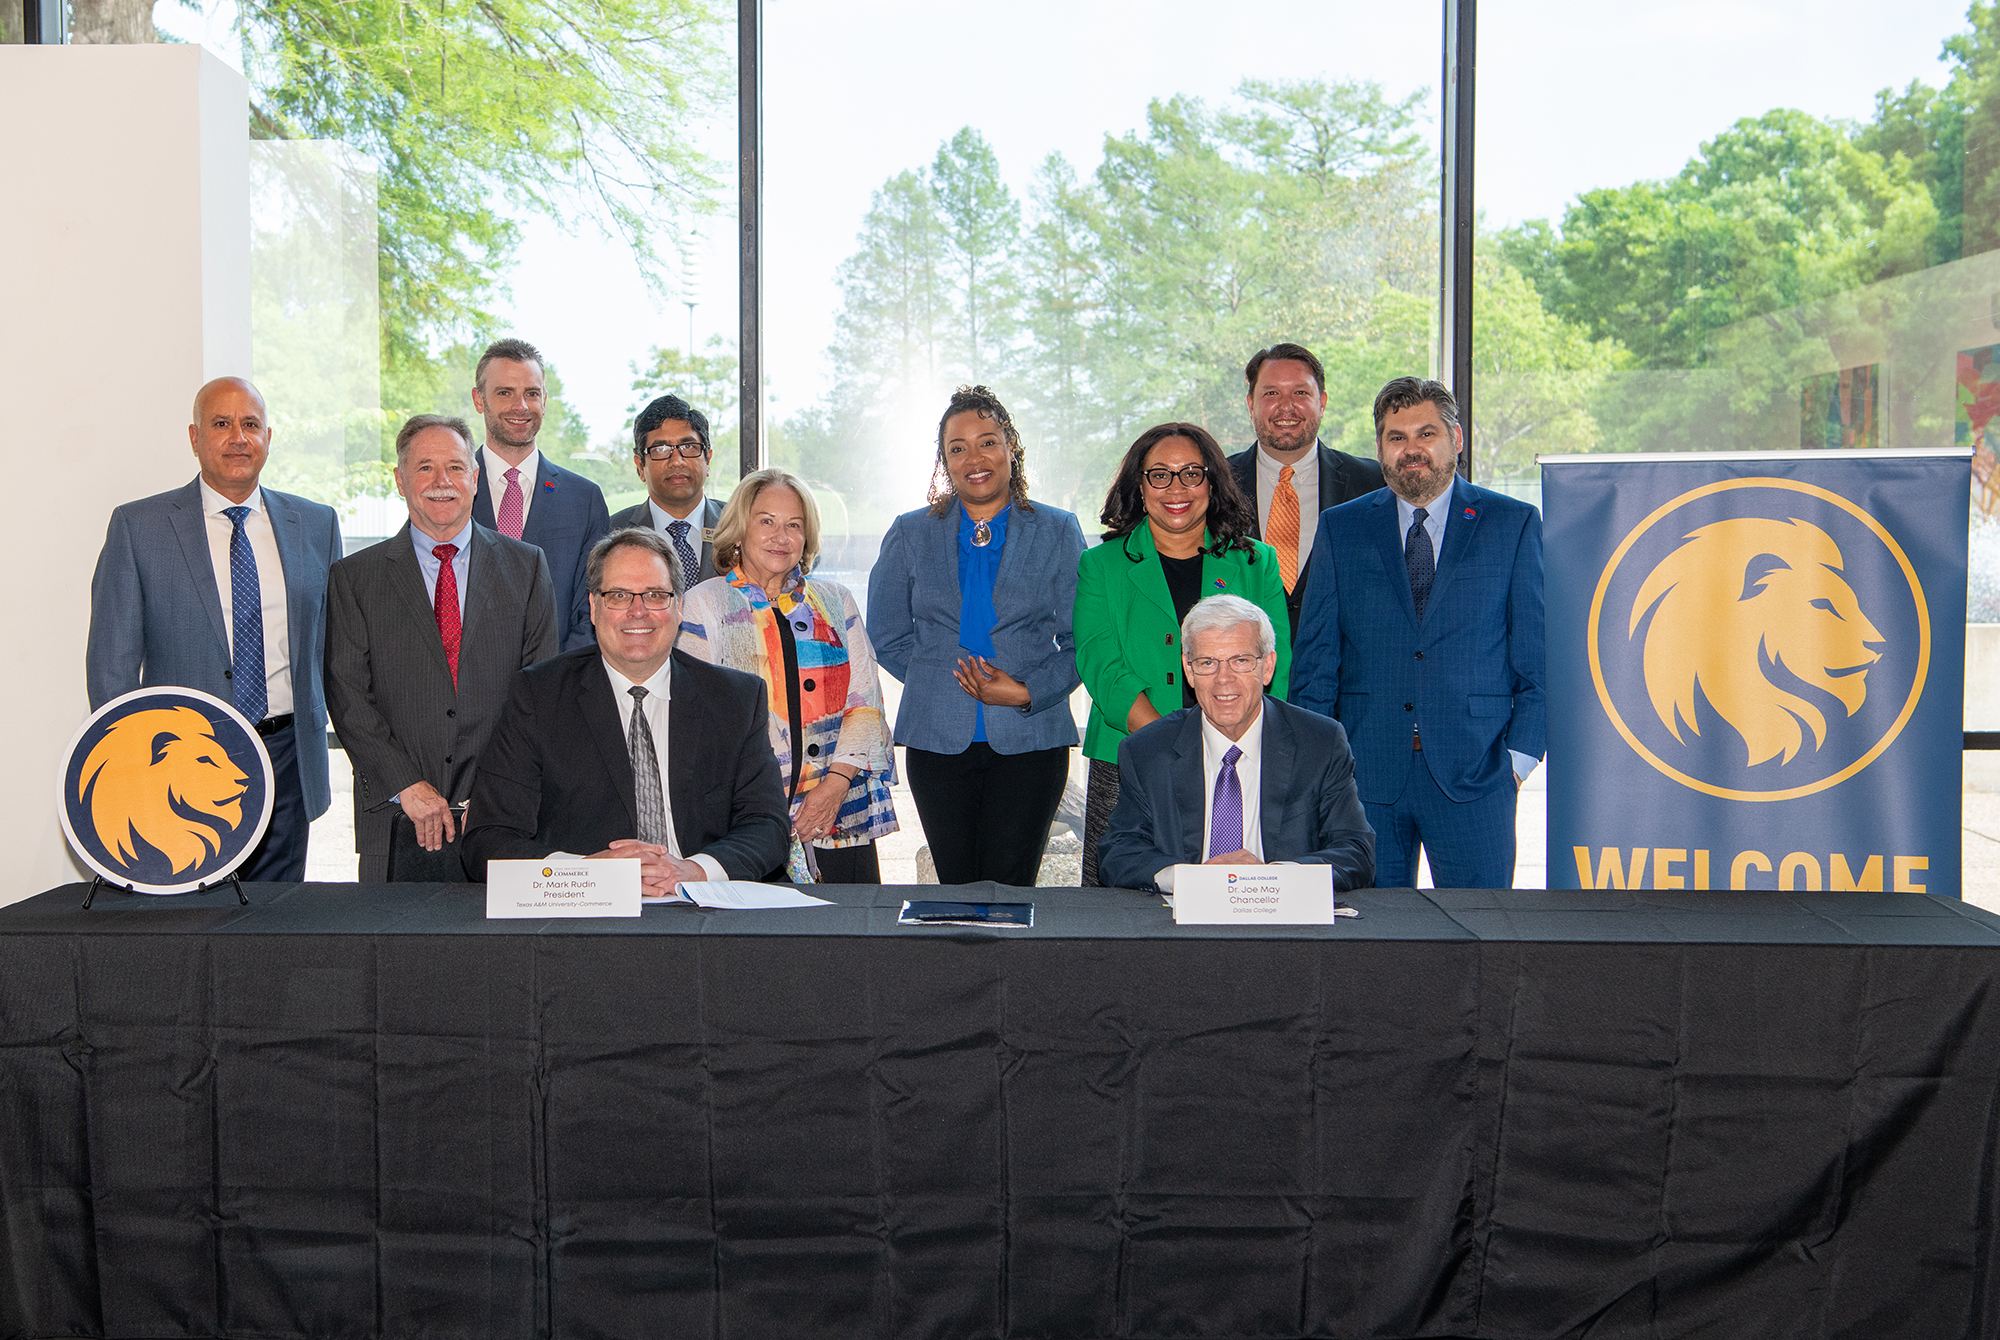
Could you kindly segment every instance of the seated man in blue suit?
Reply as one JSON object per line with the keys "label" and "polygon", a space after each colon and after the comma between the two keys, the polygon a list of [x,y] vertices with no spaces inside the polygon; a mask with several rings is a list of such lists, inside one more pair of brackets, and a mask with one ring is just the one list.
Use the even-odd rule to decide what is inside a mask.
{"label": "seated man in blue suit", "polygon": [[592,547],[611,529],[607,505],[598,484],[551,462],[535,447],[546,405],[544,366],[539,350],[525,341],[508,337],[490,345],[477,363],[472,399],[485,424],[485,444],[475,453],[478,479],[473,518],[479,524],[543,550],[555,594],[558,640],[563,651],[595,644],[585,570]]}
{"label": "seated man in blue suit", "polygon": [[92,582],[86,665],[88,697],[92,709],[140,687],[169,686],[196,689],[232,704],[257,727],[274,768],[273,809],[265,836],[238,873],[246,881],[296,881],[304,879],[309,826],[331,803],[322,667],[329,567],[342,553],[336,514],[327,506],[259,486],[272,435],[264,400],[248,380],[226,377],[206,383],[197,395],[189,433],[199,477],[180,488],[115,508]]}
{"label": "seated man in blue suit", "polygon": [[1183,663],[1199,707],[1176,711],[1130,735],[1119,747],[1121,791],[1099,850],[1099,872],[1105,886],[1172,890],[1175,864],[1330,864],[1338,892],[1372,884],[1375,843],[1357,793],[1345,733],[1338,723],[1265,695],[1276,661],[1275,628],[1257,604],[1237,596],[1221,595],[1198,601],[1182,624]]}
{"label": "seated man in blue suit", "polygon": [[1542,523],[1539,512],[1527,503],[1477,486],[1455,475],[1462,437],[1451,392],[1437,381],[1400,377],[1383,386],[1373,405],[1379,456],[1388,487],[1321,514],[1291,673],[1291,698],[1304,707],[1338,718],[1354,745],[1360,792],[1377,837],[1377,884],[1408,888],[1415,883],[1421,846],[1437,887],[1511,887],[1515,858],[1516,792],[1546,748]]}

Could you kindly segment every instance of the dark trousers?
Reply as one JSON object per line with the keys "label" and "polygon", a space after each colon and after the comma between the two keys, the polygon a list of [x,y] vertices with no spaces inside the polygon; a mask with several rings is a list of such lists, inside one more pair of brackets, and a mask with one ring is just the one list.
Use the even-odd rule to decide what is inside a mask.
{"label": "dark trousers", "polygon": [[300,780],[294,729],[286,729],[262,738],[273,769],[273,808],[266,834],[236,874],[244,882],[300,882],[304,880],[310,823]]}
{"label": "dark trousers", "polygon": [[1516,857],[1517,793],[1511,784],[1469,802],[1455,802],[1442,792],[1420,752],[1416,754],[1399,798],[1391,804],[1364,803],[1365,813],[1376,834],[1376,888],[1413,888],[1417,877],[1419,847],[1428,856],[1433,883],[1436,888],[1511,888]]}
{"label": "dark trousers", "polygon": [[819,875],[819,882],[829,884],[880,885],[881,881],[877,845],[872,841],[850,847],[832,848],[813,847],[812,851]]}
{"label": "dark trousers", "polygon": [[1108,820],[1116,805],[1121,789],[1121,776],[1116,764],[1091,758],[1088,769],[1084,833],[1082,838],[1081,883],[1083,887],[1101,887],[1098,871],[1098,846],[1108,827]]}
{"label": "dark trousers", "polygon": [[998,754],[985,742],[972,742],[962,754],[939,754],[906,747],[906,764],[911,788],[941,885],[988,881],[1020,887],[1035,887],[1048,836],[1068,778],[1069,748],[1061,747],[1010,755]]}

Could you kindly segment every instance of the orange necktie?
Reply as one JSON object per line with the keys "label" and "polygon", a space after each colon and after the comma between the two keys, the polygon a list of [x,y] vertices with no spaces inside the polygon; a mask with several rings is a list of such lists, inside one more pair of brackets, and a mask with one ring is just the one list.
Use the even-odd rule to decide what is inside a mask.
{"label": "orange necktie", "polygon": [[1298,496],[1292,482],[1293,466],[1287,465],[1282,467],[1272,496],[1265,539],[1276,550],[1283,584],[1288,596],[1296,586],[1299,566],[1298,557],[1300,538],[1300,508]]}

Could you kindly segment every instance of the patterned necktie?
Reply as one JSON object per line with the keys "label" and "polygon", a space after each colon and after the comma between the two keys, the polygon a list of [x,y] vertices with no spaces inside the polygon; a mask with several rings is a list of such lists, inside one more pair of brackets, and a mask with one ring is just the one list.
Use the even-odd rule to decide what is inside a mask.
{"label": "patterned necktie", "polygon": [[234,705],[252,724],[262,720],[268,707],[261,588],[253,550],[244,526],[251,509],[243,505],[223,509],[233,526],[230,542],[230,571],[232,587],[232,682]]}
{"label": "patterned necktie", "polygon": [[633,686],[628,691],[634,701],[628,732],[628,747],[634,770],[635,798],[639,840],[664,846],[668,841],[660,770],[653,737],[642,706],[649,690],[641,686]]}
{"label": "patterned necktie", "polygon": [[497,514],[498,527],[502,533],[517,540],[521,538],[524,525],[524,500],[519,481],[520,471],[516,468],[509,468],[503,474],[506,484]]}
{"label": "patterned necktie", "polygon": [[1292,482],[1294,473],[1293,466],[1287,465],[1281,468],[1271,501],[1265,539],[1276,551],[1284,588],[1288,595],[1294,590],[1298,579],[1300,536],[1300,505],[1297,492]]}
{"label": "patterned necktie", "polygon": [[679,557],[683,572],[682,582],[684,586],[696,582],[699,562],[689,540],[690,523],[684,519],[669,522],[668,529],[672,542]]}
{"label": "patterned necktie", "polygon": [[1243,849],[1243,798],[1240,780],[1234,767],[1243,755],[1240,748],[1231,746],[1225,754],[1217,775],[1212,804],[1208,858]]}
{"label": "patterned necktie", "polygon": [[1436,560],[1430,539],[1424,528],[1427,517],[1426,508],[1415,508],[1413,522],[1406,536],[1405,558],[1416,617],[1422,620],[1435,576]]}
{"label": "patterned necktie", "polygon": [[435,616],[453,684],[457,687],[461,633],[461,619],[453,560],[458,550],[454,544],[437,544],[432,551],[441,564],[435,588]]}

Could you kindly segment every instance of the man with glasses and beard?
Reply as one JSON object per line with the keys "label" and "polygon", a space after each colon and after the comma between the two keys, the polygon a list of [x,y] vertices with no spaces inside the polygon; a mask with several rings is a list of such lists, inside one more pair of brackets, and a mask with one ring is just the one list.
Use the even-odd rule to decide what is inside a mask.
{"label": "man with glasses and beard", "polygon": [[634,427],[634,460],[637,473],[647,486],[649,498],[612,516],[611,530],[636,527],[656,529],[670,537],[690,587],[717,575],[714,559],[713,533],[722,516],[724,502],[705,497],[704,488],[713,453],[708,419],[678,396],[668,395],[654,399],[637,417]]}
{"label": "man with glasses and beard", "polygon": [[1321,515],[1292,667],[1292,701],[1341,721],[1354,747],[1360,793],[1376,837],[1376,879],[1384,887],[1413,887],[1422,848],[1437,888],[1510,888],[1514,871],[1516,791],[1546,749],[1542,524],[1534,506],[1456,477],[1462,437],[1451,392],[1437,381],[1400,376],[1384,386],[1374,401],[1378,454],[1388,487]]}
{"label": "man with glasses and beard", "polygon": [[1374,840],[1355,789],[1352,757],[1340,724],[1267,695],[1264,687],[1275,671],[1277,639],[1269,614],[1241,596],[1219,595],[1198,601],[1181,625],[1182,660],[1198,706],[1175,711],[1129,736],[1119,745],[1120,792],[1097,856],[1101,882],[1107,886],[1174,891],[1174,865],[1327,864],[1337,892],[1368,886],[1372,881]]}
{"label": "man with glasses and beard", "polygon": [[587,569],[595,642],[519,672],[474,784],[464,845],[466,869],[478,881],[491,859],[540,859],[558,852],[601,858],[640,859],[643,897],[664,899],[688,881],[781,878],[789,850],[789,810],[768,736],[767,691],[762,679],[675,653],[684,583],[671,540],[657,531],[629,527],[609,534],[590,552]]}

